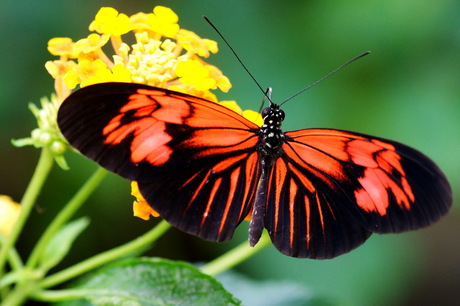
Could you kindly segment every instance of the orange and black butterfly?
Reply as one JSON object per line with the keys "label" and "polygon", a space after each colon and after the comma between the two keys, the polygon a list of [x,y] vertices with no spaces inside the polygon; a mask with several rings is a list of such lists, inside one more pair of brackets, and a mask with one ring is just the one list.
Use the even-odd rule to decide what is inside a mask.
{"label": "orange and black butterfly", "polygon": [[309,129],[287,132],[280,130],[285,113],[273,103],[261,113],[265,123],[260,127],[231,110],[213,102],[178,92],[132,83],[104,83],[86,87],[75,92],[63,102],[58,114],[59,127],[69,143],[90,159],[125,178],[137,181],[141,193],[152,208],[171,224],[184,231],[212,241],[225,241],[231,238],[235,229],[248,215],[252,216],[249,231],[250,244],[255,245],[265,227],[275,247],[286,255],[305,258],[331,258],[347,252],[362,244],[373,233],[396,233],[428,226],[446,213],[451,205],[451,190],[446,177],[430,159],[416,150],[397,142],[363,134],[331,129]]}

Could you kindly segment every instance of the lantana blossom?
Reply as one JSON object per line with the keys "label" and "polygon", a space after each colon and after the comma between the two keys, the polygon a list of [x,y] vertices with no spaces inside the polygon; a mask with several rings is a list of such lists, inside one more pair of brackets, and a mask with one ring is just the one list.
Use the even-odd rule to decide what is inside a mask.
{"label": "lantana blossom", "polygon": [[4,195],[0,195],[0,235],[5,236],[9,235],[19,216],[21,209],[20,204],[13,201],[11,197]]}
{"label": "lantana blossom", "polygon": [[[70,147],[62,136],[56,123],[56,116],[59,105],[75,88],[106,82],[128,82],[144,84],[177,91],[220,103],[212,90],[219,89],[225,93],[232,87],[229,79],[216,67],[203,60],[218,51],[217,43],[213,40],[202,38],[193,32],[180,28],[178,15],[168,7],[156,6],[151,13],[139,13],[129,16],[109,7],[102,7],[88,27],[91,32],[88,36],[75,41],[67,37],[52,38],[48,43],[48,52],[60,58],[45,63],[45,68],[55,80],[55,95],[49,100],[42,100],[42,109],[31,107],[39,122],[39,130],[32,133],[32,137],[15,141],[15,145],[57,146],[56,151],[61,166],[66,166],[61,154]],[[145,219],[150,215],[158,216],[148,205],[134,186],[133,194],[137,199],[134,206],[135,215]],[[242,111],[234,101],[226,101],[221,104],[241,114],[258,125],[262,125],[262,119],[259,113],[251,111]],[[49,119],[44,125],[42,117]],[[126,43],[134,38],[134,44]],[[107,52],[110,43],[112,52]],[[49,114],[41,115],[45,109]],[[129,35],[131,39],[124,39]]]}

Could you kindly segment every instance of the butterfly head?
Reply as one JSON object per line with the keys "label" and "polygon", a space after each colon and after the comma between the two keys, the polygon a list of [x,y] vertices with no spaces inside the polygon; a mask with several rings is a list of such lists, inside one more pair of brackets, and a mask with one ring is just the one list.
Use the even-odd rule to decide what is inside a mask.
{"label": "butterfly head", "polygon": [[264,119],[264,123],[266,123],[270,120],[273,121],[269,124],[277,123],[280,126],[282,122],[285,118],[285,114],[283,110],[280,109],[278,105],[274,104],[272,104],[272,105],[262,110],[262,118]]}

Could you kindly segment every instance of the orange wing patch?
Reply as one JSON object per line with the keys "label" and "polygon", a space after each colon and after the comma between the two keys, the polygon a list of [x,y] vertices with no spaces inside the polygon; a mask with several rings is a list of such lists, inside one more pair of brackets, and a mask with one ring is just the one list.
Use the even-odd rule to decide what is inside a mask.
{"label": "orange wing patch", "polygon": [[364,175],[358,179],[361,185],[355,192],[357,203],[362,209],[368,212],[376,212],[382,216],[386,215],[388,206],[390,205],[389,194],[393,195],[398,205],[403,209],[410,210],[411,206],[415,199],[412,189],[406,178],[406,174],[400,162],[401,157],[395,151],[395,147],[390,144],[374,139],[365,141],[361,140],[353,140],[348,143],[347,151],[350,155],[352,161],[358,165],[365,166]]}
{"label": "orange wing patch", "polygon": [[202,130],[195,130],[192,135],[193,136],[183,142],[183,147],[206,148],[207,149],[196,154],[195,157],[202,157],[217,154],[223,154],[229,151],[229,147],[234,147],[239,149],[246,150],[253,148],[257,143],[258,139],[255,134],[251,134],[246,131],[237,129],[225,129],[225,130],[218,128],[209,128]]}
{"label": "orange wing patch", "polygon": [[[406,174],[400,162],[401,158],[392,144],[357,134],[337,130],[317,129],[312,129],[285,133],[294,140],[289,146],[296,152],[297,156],[289,149],[285,149],[286,154],[295,161],[301,159],[311,167],[320,170],[338,181],[348,181],[355,178],[346,176],[346,166],[353,168],[353,164],[364,167],[363,173],[356,178],[360,186],[354,193],[358,206],[366,212],[375,212],[382,216],[386,215],[390,202],[390,194],[394,199],[401,209],[409,210],[415,199],[412,189],[406,178]],[[326,183],[330,181],[323,175],[323,179]]]}
{"label": "orange wing patch", "polygon": [[[336,187],[325,174],[331,175],[335,178],[340,179],[343,175],[343,168],[340,162],[328,155],[322,153],[316,149],[305,145],[292,142],[294,143],[285,144],[283,148],[286,154],[297,164],[302,168],[308,169],[311,173],[320,178],[330,186],[328,187],[335,189]],[[311,189],[314,188],[311,184],[307,184]]]}
{"label": "orange wing patch", "polygon": [[146,161],[155,166],[161,165],[168,161],[173,151],[167,144],[173,139],[166,131],[166,123],[182,124],[187,116],[189,116],[191,107],[184,100],[177,98],[173,98],[160,91],[139,89],[137,94],[131,95],[129,100],[120,110],[120,114],[113,118],[103,130],[103,135],[106,137],[104,143],[113,145],[118,144],[130,135],[134,136],[131,145],[131,162],[136,163]]}

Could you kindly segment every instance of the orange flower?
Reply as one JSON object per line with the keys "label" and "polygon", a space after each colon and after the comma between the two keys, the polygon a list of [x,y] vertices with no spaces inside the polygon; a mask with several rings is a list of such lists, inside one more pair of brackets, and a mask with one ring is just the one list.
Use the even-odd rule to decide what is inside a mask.
{"label": "orange flower", "polygon": [[138,185],[136,181],[132,181],[131,184],[131,195],[133,195],[136,199],[133,203],[133,208],[134,216],[138,217],[144,220],[149,220],[150,216],[157,217],[159,216],[159,214],[151,208],[151,206],[146,202],[144,198],[141,194],[139,190]]}

